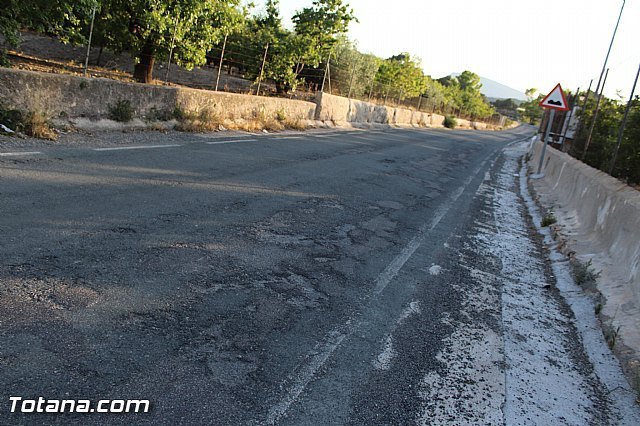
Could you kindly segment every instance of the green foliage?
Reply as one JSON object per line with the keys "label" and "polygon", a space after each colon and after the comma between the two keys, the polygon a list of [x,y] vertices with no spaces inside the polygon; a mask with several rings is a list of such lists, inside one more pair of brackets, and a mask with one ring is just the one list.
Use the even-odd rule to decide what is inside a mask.
{"label": "green foliage", "polygon": [[213,44],[219,41],[228,32],[242,20],[242,10],[238,8],[239,0],[176,0],[172,1],[126,0],[104,0],[102,10],[97,16],[95,28],[96,43],[116,51],[130,50],[138,53],[138,62],[135,77],[140,81],[149,82],[156,57],[166,60],[173,45],[172,59],[179,65],[188,69],[206,64],[206,54]]}
{"label": "green foliage", "polygon": [[331,69],[332,80],[338,92],[344,96],[349,95],[349,89],[351,86],[351,96],[363,98],[367,96],[372,86],[373,81],[371,76],[375,76],[382,61],[376,56],[359,52],[356,45],[345,37],[340,37],[334,48],[335,64]]}
{"label": "green foliage", "polygon": [[18,110],[12,109],[5,109],[0,106],[0,123],[15,131],[22,131],[24,128],[24,116],[23,112]]}
{"label": "green foliage", "polygon": [[[604,97],[601,102],[597,121],[594,128],[590,144],[584,160],[587,164],[606,172],[610,169],[626,104]],[[637,96],[633,102],[621,143],[616,163],[612,175],[632,185],[640,184],[640,129],[640,100]],[[595,111],[596,101],[595,96],[591,95],[584,111],[579,112],[579,117],[582,122],[580,130],[573,143],[571,154],[577,157],[581,158]]]}
{"label": "green foliage", "polygon": [[539,105],[543,98],[543,94],[534,95],[538,92],[536,88],[530,88],[525,91],[528,100],[520,105],[520,111],[523,119],[530,124],[537,125],[542,118],[544,111]]}
{"label": "green foliage", "polygon": [[385,60],[381,63],[375,78],[377,83],[388,88],[399,100],[418,96],[425,92],[427,88],[427,78],[424,74],[419,58],[412,58],[409,53],[402,53]]}
{"label": "green foliage", "polygon": [[337,42],[338,37],[347,33],[349,25],[352,21],[357,21],[352,9],[347,4],[343,4],[343,0],[314,0],[311,7],[304,8],[296,12],[292,19],[295,26],[295,31],[303,40],[308,49],[307,52],[307,61],[316,66],[328,53]]}
{"label": "green foliage", "polygon": [[557,219],[556,218],[552,212],[548,212],[543,218],[541,222],[541,226],[543,227],[547,227],[556,223]]}
{"label": "green foliage", "polygon": [[109,118],[115,121],[122,122],[128,122],[132,120],[134,115],[134,110],[129,100],[119,100],[116,104],[109,107]]}
{"label": "green foliage", "polygon": [[585,263],[583,263],[577,260],[573,260],[571,264],[574,278],[576,284],[586,287],[591,288],[595,287],[596,281],[600,276],[600,272],[595,271],[595,270],[592,266],[592,259]]}
{"label": "green foliage", "polygon": [[640,185],[640,99],[636,97],[629,115],[628,119],[615,166],[613,170],[613,176],[626,180],[630,184]]}
{"label": "green foliage", "polygon": [[443,125],[447,128],[452,129],[454,129],[457,125],[457,121],[455,117],[448,115],[446,116],[445,117]]}
{"label": "green foliage", "polygon": [[457,77],[449,76],[437,80],[444,88],[444,98],[446,104],[467,114],[475,118],[486,118],[496,113],[488,103],[486,99],[480,92],[482,87],[479,76],[469,71],[465,71]]}
{"label": "green foliage", "polygon": [[519,103],[514,100],[515,99],[498,99],[492,102],[491,104],[499,114],[510,117],[516,120],[520,118],[519,107]]}
{"label": "green foliage", "polygon": [[58,35],[63,42],[81,42],[85,40],[82,32],[84,23],[90,18],[93,7],[97,4],[96,0],[4,0],[0,10],[0,35],[4,40],[0,45],[0,65],[8,65],[5,54],[6,49],[17,46],[20,42],[19,29],[28,28],[41,32]]}

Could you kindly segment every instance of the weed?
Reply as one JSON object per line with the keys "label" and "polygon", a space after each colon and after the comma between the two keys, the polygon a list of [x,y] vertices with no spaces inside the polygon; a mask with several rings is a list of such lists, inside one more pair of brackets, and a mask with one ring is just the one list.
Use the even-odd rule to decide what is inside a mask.
{"label": "weed", "polygon": [[0,49],[0,67],[3,67],[10,68],[12,65],[8,58],[6,54],[6,50],[2,49]]}
{"label": "weed", "polygon": [[276,112],[276,119],[280,122],[285,122],[287,119],[286,111],[283,109],[281,109]]}
{"label": "weed", "polygon": [[146,115],[146,119],[151,122],[158,121],[168,121],[175,117],[175,111],[161,110],[157,109],[156,107],[152,107]]}
{"label": "weed", "polygon": [[543,218],[541,222],[541,226],[543,227],[547,227],[556,223],[557,221],[556,217],[554,216],[553,212],[548,212]]}
{"label": "weed", "polygon": [[210,109],[202,109],[199,113],[193,112],[180,112],[181,116],[179,124],[175,128],[180,131],[201,133],[219,130],[222,121],[217,112]]}
{"label": "weed", "polygon": [[79,85],[80,90],[83,90],[87,88],[88,87],[88,83],[85,81],[81,81]]}
{"label": "weed", "polygon": [[599,315],[602,310],[603,307],[601,303],[598,303],[595,307],[595,315]]}
{"label": "weed", "polygon": [[299,118],[295,118],[297,119],[289,119],[287,120],[283,123],[285,127],[290,129],[297,130],[306,130],[308,126],[307,125],[304,121]]}
{"label": "weed", "polygon": [[614,350],[620,330],[620,326],[616,327],[613,326],[613,323],[609,323],[605,325],[603,332],[605,339],[610,349]]}
{"label": "weed", "polygon": [[55,141],[57,139],[57,135],[51,127],[47,118],[42,112],[30,112],[26,114],[24,121],[24,130],[27,135],[37,138]]}
{"label": "weed", "polygon": [[130,101],[128,100],[120,100],[114,105],[109,106],[109,118],[115,121],[120,122],[128,122],[133,119],[134,111]]}
{"label": "weed", "polygon": [[166,132],[167,129],[159,122],[157,121],[153,121],[155,122],[151,122],[148,126],[148,129],[152,131],[165,132]]}
{"label": "weed", "polygon": [[0,107],[0,123],[15,131],[23,131],[24,127],[24,115],[21,111],[13,109],[4,109]]}
{"label": "weed", "polygon": [[446,128],[453,129],[457,126],[457,121],[455,117],[451,116],[446,116],[443,123]]}
{"label": "weed", "polygon": [[591,286],[595,285],[596,281],[600,276],[601,272],[596,272],[592,265],[592,260],[590,260],[586,263],[583,263],[577,260],[573,260],[572,263],[573,274],[576,284],[583,286]]}
{"label": "weed", "polygon": [[176,106],[173,111],[172,114],[172,118],[173,118],[180,121],[184,119],[185,119],[186,115],[184,111],[179,107]]}

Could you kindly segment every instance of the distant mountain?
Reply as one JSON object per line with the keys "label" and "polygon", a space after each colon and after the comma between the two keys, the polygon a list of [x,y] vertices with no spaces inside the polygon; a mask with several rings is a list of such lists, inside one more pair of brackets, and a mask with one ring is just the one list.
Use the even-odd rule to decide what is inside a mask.
{"label": "distant mountain", "polygon": [[[481,93],[491,100],[500,99],[510,99],[508,98],[524,101],[528,100],[527,99],[526,95],[522,92],[487,78],[479,77],[482,84]],[[461,73],[453,73],[452,76],[457,76]]]}

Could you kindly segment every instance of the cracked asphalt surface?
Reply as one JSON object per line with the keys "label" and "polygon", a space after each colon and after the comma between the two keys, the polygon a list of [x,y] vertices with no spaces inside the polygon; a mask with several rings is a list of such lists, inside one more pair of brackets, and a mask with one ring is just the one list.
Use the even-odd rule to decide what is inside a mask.
{"label": "cracked asphalt surface", "polygon": [[[3,391],[0,416],[1,424],[379,424],[504,423],[508,394],[502,308],[503,286],[500,253],[488,252],[477,241],[478,230],[496,229],[496,200],[486,186],[495,184],[507,144],[533,134],[527,126],[504,132],[413,130],[362,131],[277,135],[235,136],[146,133],[71,135],[60,145],[0,138],[0,152],[37,151],[35,155],[0,156],[0,387]],[[153,407],[148,414],[10,414],[9,395],[53,399],[150,399]],[[583,417],[577,424],[615,422],[570,323],[563,340],[579,377],[588,376]],[[475,361],[460,369],[461,358]],[[533,256],[544,259],[540,249]]]}

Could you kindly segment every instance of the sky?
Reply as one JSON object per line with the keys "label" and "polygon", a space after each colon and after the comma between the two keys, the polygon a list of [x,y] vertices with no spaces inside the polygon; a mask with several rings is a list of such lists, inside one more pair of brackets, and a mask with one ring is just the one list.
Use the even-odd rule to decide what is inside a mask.
{"label": "sky", "polygon": [[[534,87],[546,95],[559,82],[565,90],[587,89],[590,79],[594,80],[592,90],[596,87],[621,7],[622,0],[401,0],[345,0],[352,8],[360,23],[351,23],[349,38],[357,42],[359,50],[385,58],[403,52],[420,57],[425,73],[435,78],[468,70],[521,91]],[[640,0],[627,0],[608,63],[610,70],[604,92],[609,97],[627,99],[640,61]],[[312,0],[280,0],[281,14],[287,27],[294,12],[312,4]],[[258,10],[263,2],[257,0]]]}

